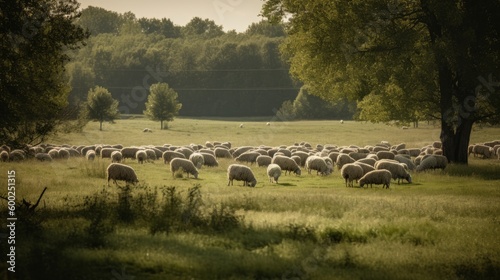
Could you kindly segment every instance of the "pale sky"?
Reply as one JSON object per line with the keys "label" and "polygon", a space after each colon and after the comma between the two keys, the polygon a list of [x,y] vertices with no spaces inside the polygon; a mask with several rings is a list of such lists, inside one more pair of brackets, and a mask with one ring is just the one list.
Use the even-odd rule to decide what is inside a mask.
{"label": "pale sky", "polygon": [[183,26],[187,23],[194,17],[207,18],[212,20],[218,25],[222,25],[225,32],[234,29],[238,32],[244,32],[251,23],[255,22],[259,22],[262,18],[258,16],[261,10],[263,4],[263,0],[79,0],[81,9],[91,6],[101,7],[107,10],[123,13],[130,11],[135,14],[137,18],[145,17],[148,18],[169,18],[174,24]]}

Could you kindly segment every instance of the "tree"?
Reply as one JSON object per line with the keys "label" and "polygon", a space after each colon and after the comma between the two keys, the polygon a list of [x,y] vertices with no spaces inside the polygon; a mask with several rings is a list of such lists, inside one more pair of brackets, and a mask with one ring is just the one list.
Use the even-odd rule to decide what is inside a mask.
{"label": "tree", "polygon": [[68,50],[74,50],[80,47],[83,41],[88,37],[88,33],[74,22],[79,16],[78,10],[79,4],[75,0],[59,1],[43,0],[37,1],[14,0],[10,1],[1,1],[0,22],[0,90],[0,142],[16,146],[27,144],[37,144],[44,141],[47,136],[56,131],[63,120],[64,110],[67,104],[67,96],[70,90],[63,75],[64,65],[69,59]]}
{"label": "tree", "polygon": [[82,112],[82,118],[90,120],[98,121],[100,124],[100,129],[102,132],[102,123],[105,121],[112,121],[119,117],[118,105],[118,101],[114,99],[109,91],[105,88],[98,86],[97,85],[94,89],[90,89],[88,93],[87,100]]}
{"label": "tree", "polygon": [[150,93],[146,105],[146,109],[144,113],[148,118],[154,121],[160,121],[161,130],[164,128],[163,123],[165,121],[173,121],[175,115],[177,116],[182,106],[182,104],[178,102],[178,96],[177,92],[170,88],[167,83],[157,83],[150,86]]}
{"label": "tree", "polygon": [[[500,57],[498,53],[500,46],[500,24],[495,19],[500,12],[500,1],[480,0],[427,0],[409,1],[405,0],[385,1],[381,0],[361,1],[320,0],[314,1],[290,0],[267,0],[263,7],[263,13],[270,21],[279,22],[288,17],[287,28],[288,36],[282,46],[282,52],[290,63],[292,75],[305,83],[313,94],[329,98],[346,96],[353,100],[371,99],[377,103],[392,102],[393,106],[378,106],[390,118],[403,118],[403,112],[393,116],[390,111],[396,106],[412,106],[403,108],[412,111],[422,111],[441,120],[441,138],[444,154],[451,162],[468,163],[467,151],[472,125],[476,122],[498,123],[500,119],[500,98],[498,93],[500,72]],[[390,95],[399,97],[395,101]]]}

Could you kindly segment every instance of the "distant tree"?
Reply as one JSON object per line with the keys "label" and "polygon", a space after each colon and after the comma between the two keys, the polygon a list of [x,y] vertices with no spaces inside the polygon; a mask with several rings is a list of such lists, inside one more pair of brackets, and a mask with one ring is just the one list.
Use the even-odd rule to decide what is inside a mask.
{"label": "distant tree", "polygon": [[182,106],[182,104],[178,102],[178,96],[177,92],[170,88],[167,83],[157,83],[150,86],[150,93],[146,105],[146,109],[144,113],[148,118],[154,121],[160,121],[160,129],[164,129],[163,121],[173,121],[175,115],[177,116]]}
{"label": "distant tree", "polygon": [[78,2],[73,0],[63,1],[42,0],[36,1],[16,0],[14,1],[1,1],[0,10],[0,142],[16,146],[27,144],[36,144],[43,142],[45,138],[56,130],[63,120],[61,117],[67,104],[67,97],[69,90],[63,74],[64,70],[64,64],[69,61],[68,50],[74,50],[80,47],[82,43],[89,35],[83,28],[73,22],[79,17]]}
{"label": "distant tree", "polygon": [[118,106],[118,101],[114,99],[109,91],[105,88],[98,86],[90,90],[89,90],[86,103],[82,110],[82,118],[85,119],[97,121],[100,123],[100,129],[102,132],[102,123],[105,121],[112,121],[116,119],[119,115]]}
{"label": "distant tree", "polygon": [[198,17],[194,17],[191,21],[187,23],[185,27],[183,27],[182,31],[185,36],[201,36],[205,38],[212,38],[220,36],[224,34],[222,26],[216,25],[213,20],[205,19],[204,20]]}
{"label": "distant tree", "polygon": [[249,26],[245,32],[246,34],[251,35],[262,35],[268,37],[282,37],[286,35],[284,25],[282,24],[273,24],[271,23],[267,20],[263,20],[258,23],[253,23]]}
{"label": "distant tree", "polygon": [[75,22],[88,30],[94,36],[104,33],[108,33],[117,34],[122,23],[122,19],[121,19],[119,14],[115,12],[106,10],[102,8],[98,7],[89,6],[81,11],[81,17]]}

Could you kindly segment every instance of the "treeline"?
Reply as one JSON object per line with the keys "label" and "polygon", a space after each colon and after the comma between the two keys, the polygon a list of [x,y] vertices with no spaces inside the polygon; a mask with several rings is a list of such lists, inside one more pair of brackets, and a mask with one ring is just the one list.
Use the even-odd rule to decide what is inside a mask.
{"label": "treeline", "polygon": [[287,65],[281,60],[278,48],[284,36],[283,26],[274,26],[264,22],[251,25],[245,33],[226,32],[212,21],[194,17],[186,26],[176,26],[168,19],[138,19],[131,13],[119,14],[99,8],[90,7],[83,10],[79,23],[90,30],[92,35],[85,47],[74,54],[73,62],[66,67],[72,89],[70,96],[70,104],[77,104],[85,98],[89,89],[96,85],[107,88],[120,103],[119,109],[123,113],[143,113],[151,84],[165,82],[179,94],[179,100],[183,105],[180,114],[186,116],[246,116],[273,115],[273,109],[278,109],[284,100],[292,99],[298,94],[298,86],[290,78]]}
{"label": "treeline", "polygon": [[120,14],[95,7],[88,7],[82,11],[78,24],[92,32],[86,46],[73,54],[73,61],[67,65],[66,71],[72,88],[69,99],[72,106],[76,106],[85,99],[90,88],[101,86],[109,90],[120,103],[119,108],[122,113],[142,114],[145,107],[150,85],[160,82],[165,82],[179,94],[179,100],[182,104],[181,116],[219,116],[223,117],[246,116],[273,116],[285,100],[294,100],[297,96],[301,85],[291,79],[288,66],[281,58],[279,46],[285,37],[283,25],[272,25],[265,21],[252,24],[243,34],[232,31],[224,32],[222,27],[207,19],[194,18],[184,26],[177,26],[168,19],[157,19],[137,18],[131,13]]}

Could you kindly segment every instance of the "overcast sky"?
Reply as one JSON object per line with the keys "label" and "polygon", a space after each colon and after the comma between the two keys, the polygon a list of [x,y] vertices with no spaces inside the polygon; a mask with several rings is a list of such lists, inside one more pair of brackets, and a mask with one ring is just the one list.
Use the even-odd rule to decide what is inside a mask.
{"label": "overcast sky", "polygon": [[145,17],[150,18],[170,18],[174,24],[183,26],[194,17],[199,17],[203,19],[208,18],[212,20],[218,25],[222,25],[224,30],[227,31],[235,29],[238,32],[244,32],[251,23],[258,22],[262,19],[259,15],[264,0],[136,0],[79,0],[82,9],[91,6],[101,7],[107,10],[115,11],[119,13],[124,13],[129,11],[135,14],[137,18]]}

